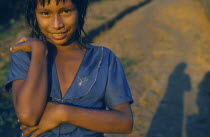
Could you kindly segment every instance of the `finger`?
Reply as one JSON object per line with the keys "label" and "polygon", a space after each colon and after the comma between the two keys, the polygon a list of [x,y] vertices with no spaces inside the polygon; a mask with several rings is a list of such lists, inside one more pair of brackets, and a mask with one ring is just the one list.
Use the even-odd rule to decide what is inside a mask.
{"label": "finger", "polygon": [[18,42],[18,43],[27,41],[29,38],[30,37],[23,36]]}
{"label": "finger", "polygon": [[30,137],[36,137],[43,133],[48,131],[48,129],[47,129],[40,128],[36,130]]}
{"label": "finger", "polygon": [[21,42],[16,43],[16,45],[19,45],[25,43],[25,41]]}
{"label": "finger", "polygon": [[[22,50],[23,49],[23,45],[21,44],[17,44],[19,45],[16,45],[12,47],[10,47],[10,51],[12,52],[16,52]],[[21,45],[21,46],[20,47],[20,45]]]}
{"label": "finger", "polygon": [[24,42],[20,42],[15,45],[16,46],[10,47],[10,51],[13,52],[19,51],[18,50],[18,49],[21,50],[18,48],[21,48],[17,45],[20,45],[22,47],[24,46],[20,44],[26,43]]}
{"label": "finger", "polygon": [[31,49],[29,45],[28,44],[30,43],[26,42],[23,42],[19,43],[16,45],[10,48],[11,53],[12,52],[23,51],[27,52],[31,52]]}
{"label": "finger", "polygon": [[34,126],[36,127],[30,127],[26,129],[22,132],[22,136],[25,136],[33,132],[38,129],[38,126]]}
{"label": "finger", "polygon": [[21,50],[21,47],[17,46],[12,46],[14,47],[10,47],[10,52],[16,52]]}
{"label": "finger", "polygon": [[28,126],[24,125],[23,125],[19,128],[22,130],[27,129],[25,128],[30,128]]}

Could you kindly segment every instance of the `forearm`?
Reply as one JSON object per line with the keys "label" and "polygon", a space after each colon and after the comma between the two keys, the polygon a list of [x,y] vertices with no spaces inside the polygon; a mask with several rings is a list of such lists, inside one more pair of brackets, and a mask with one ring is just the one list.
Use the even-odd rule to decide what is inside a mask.
{"label": "forearm", "polygon": [[127,114],[123,112],[116,110],[94,110],[82,108],[75,107],[73,106],[63,105],[61,106],[60,107],[60,115],[62,115],[62,122],[70,123],[71,124],[81,127],[91,130],[99,132],[108,133],[130,133],[132,130],[133,122],[132,118],[132,114]]}
{"label": "forearm", "polygon": [[36,124],[41,116],[44,110],[46,104],[47,94],[47,56],[46,52],[37,50],[36,50],[32,52],[32,56],[31,61],[27,75],[26,79],[22,85],[18,90],[18,94],[15,95],[14,103],[17,115],[20,120],[20,122],[26,125],[30,125],[32,126]]}

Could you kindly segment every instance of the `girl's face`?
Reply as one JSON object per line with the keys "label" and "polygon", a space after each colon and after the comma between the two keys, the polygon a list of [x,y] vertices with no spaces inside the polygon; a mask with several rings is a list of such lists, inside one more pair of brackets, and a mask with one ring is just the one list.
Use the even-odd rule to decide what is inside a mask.
{"label": "girl's face", "polygon": [[48,41],[55,45],[60,45],[58,46],[67,45],[70,44],[68,43],[74,40],[74,36],[76,29],[77,31],[78,23],[78,12],[75,6],[71,1],[72,0],[66,0],[65,2],[61,1],[60,1],[58,5],[56,5],[56,0],[51,0],[49,5],[47,2],[47,0],[46,0],[45,5],[43,7],[39,1],[37,3],[37,7],[35,11],[37,20],[39,25],[39,27],[42,33],[44,34]]}

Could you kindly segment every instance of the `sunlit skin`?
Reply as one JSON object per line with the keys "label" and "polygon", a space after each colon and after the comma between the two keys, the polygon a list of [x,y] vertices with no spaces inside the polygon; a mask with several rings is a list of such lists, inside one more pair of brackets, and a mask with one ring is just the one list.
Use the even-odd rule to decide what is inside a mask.
{"label": "sunlit skin", "polygon": [[78,25],[78,12],[75,6],[70,0],[68,0],[64,3],[61,1],[57,6],[55,0],[51,0],[50,4],[46,3],[44,7],[37,1],[36,17],[41,31],[51,44],[48,45],[44,42],[34,38],[26,37],[21,38],[20,42],[25,42],[21,44],[13,46],[10,50],[12,52],[20,51],[31,52],[32,56],[30,66],[25,80],[15,80],[12,85],[13,96],[13,100],[16,112],[20,122],[24,125],[21,127],[23,135],[27,135],[33,132],[32,137],[36,137],[41,134],[58,126],[63,123],[68,123],[94,131],[106,133],[129,133],[132,131],[133,119],[130,103],[124,103],[119,105],[108,111],[106,110],[94,110],[76,107],[68,105],[60,104],[53,102],[47,102],[47,54],[52,53],[55,57],[56,71],[57,69],[62,98],[71,84],[76,74],[85,52],[85,50],[78,47],[79,42],[75,39],[74,35]]}
{"label": "sunlit skin", "polygon": [[78,26],[78,12],[74,4],[70,1],[69,0],[65,2],[66,3],[61,2],[57,5],[56,6],[56,1],[52,0],[49,5],[47,1],[46,1],[44,6],[43,7],[39,1],[38,0],[36,11],[36,16],[38,21],[39,27],[41,31],[46,37],[48,41],[52,43],[56,46],[67,46],[73,42],[75,42],[74,39],[74,34]]}

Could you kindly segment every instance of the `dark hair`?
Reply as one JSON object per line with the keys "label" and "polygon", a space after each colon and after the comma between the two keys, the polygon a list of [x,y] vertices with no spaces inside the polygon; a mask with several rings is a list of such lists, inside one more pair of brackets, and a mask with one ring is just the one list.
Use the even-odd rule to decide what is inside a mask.
{"label": "dark hair", "polygon": [[[37,38],[41,40],[45,40],[45,36],[42,33],[40,29],[36,18],[35,11],[35,10],[37,6],[37,1],[41,1],[40,2],[44,7],[45,3],[46,0],[26,0],[25,1],[25,17],[26,23],[31,29],[31,37]],[[85,32],[83,27],[84,27],[86,13],[89,2],[88,0],[71,0],[72,2],[76,7],[78,11],[79,15],[78,20],[78,28],[75,35],[76,40],[79,41],[82,46],[86,48],[86,45],[87,41],[84,41],[82,38],[82,31],[86,37],[87,35]],[[59,4],[60,1],[64,2],[67,0],[56,0],[56,4]],[[51,0],[47,0],[48,4],[49,4]]]}

